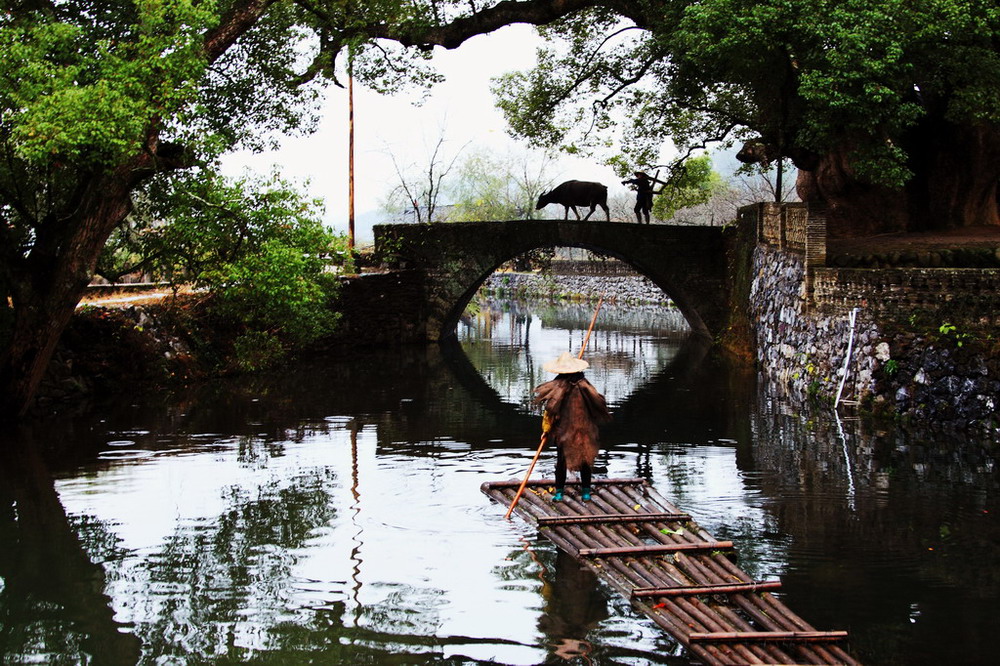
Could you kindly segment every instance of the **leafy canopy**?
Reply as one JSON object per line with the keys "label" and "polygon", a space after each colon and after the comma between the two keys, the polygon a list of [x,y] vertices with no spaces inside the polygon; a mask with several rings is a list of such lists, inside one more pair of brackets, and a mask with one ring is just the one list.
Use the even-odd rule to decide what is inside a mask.
{"label": "leafy canopy", "polygon": [[923,119],[934,117],[961,124],[996,126],[1000,118],[1000,7],[990,0],[892,0],[876,3],[859,0],[710,0],[657,3],[639,1],[599,3],[543,27],[550,44],[539,51],[538,67],[502,77],[493,88],[515,134],[545,145],[595,148],[613,138],[636,164],[654,164],[661,145],[672,141],[685,154],[710,142],[760,136],[800,162],[842,146],[849,146],[856,167],[872,181],[899,186],[910,174],[908,136]]}
{"label": "leafy canopy", "polygon": [[712,169],[711,158],[706,154],[686,160],[674,173],[674,177],[660,189],[659,194],[654,198],[652,212],[657,219],[672,220],[678,211],[706,203],[715,196],[727,188],[722,176]]}
{"label": "leafy canopy", "polygon": [[198,81],[205,77],[208,63],[203,52],[201,34],[217,22],[215,3],[189,0],[137,0],[133,3],[61,3],[44,10],[8,12],[0,22],[0,49],[6,56],[0,60],[0,105],[2,137],[14,156],[34,165],[67,164],[92,168],[104,168],[138,149],[151,118],[169,119],[185,110],[196,98]]}
{"label": "leafy canopy", "polygon": [[129,234],[122,233],[105,249],[105,263],[114,263],[113,255],[127,255],[158,279],[165,279],[177,284],[189,284],[212,293],[213,312],[243,326],[245,333],[272,338],[285,350],[308,343],[329,332],[337,318],[329,306],[338,284],[327,268],[344,260],[347,241],[321,224],[321,203],[304,199],[293,186],[276,176],[227,180],[209,173],[192,172],[156,179],[130,219]]}

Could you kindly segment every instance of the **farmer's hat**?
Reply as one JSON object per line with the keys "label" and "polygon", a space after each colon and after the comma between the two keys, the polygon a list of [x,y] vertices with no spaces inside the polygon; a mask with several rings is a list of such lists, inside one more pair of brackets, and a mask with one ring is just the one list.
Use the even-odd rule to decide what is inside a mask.
{"label": "farmer's hat", "polygon": [[564,352],[556,359],[543,364],[543,370],[559,374],[568,374],[580,372],[589,367],[589,363],[572,355],[568,352]]}

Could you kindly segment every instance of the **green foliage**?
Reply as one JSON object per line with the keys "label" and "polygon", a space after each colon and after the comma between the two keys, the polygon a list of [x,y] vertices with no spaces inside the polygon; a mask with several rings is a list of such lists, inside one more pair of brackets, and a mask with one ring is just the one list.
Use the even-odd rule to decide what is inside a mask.
{"label": "green foliage", "polygon": [[94,22],[83,5],[63,2],[58,13],[21,11],[0,23],[0,48],[6,56],[0,60],[0,106],[3,112],[3,137],[16,157],[36,165],[69,163],[97,168],[106,167],[139,148],[151,120],[177,113],[195,101],[198,81],[205,76],[207,64],[200,36],[216,22],[215,4],[184,0],[140,0],[131,6],[100,7],[104,20]]}
{"label": "green foliage", "polygon": [[335,286],[333,279],[322,272],[319,261],[303,253],[303,248],[284,244],[281,239],[272,239],[265,242],[257,252],[245,254],[215,270],[206,271],[199,276],[199,282],[212,290],[216,310],[230,319],[241,321],[248,329],[268,332],[291,345],[306,344],[331,330],[336,319],[331,302]]}
{"label": "green foliage", "polygon": [[726,186],[721,176],[712,169],[711,159],[707,154],[686,160],[662,188],[659,195],[654,198],[653,213],[658,219],[671,220],[679,210],[706,203],[715,195],[723,190]]}
{"label": "green foliage", "polygon": [[938,329],[939,333],[946,339],[950,339],[959,348],[963,347],[965,343],[972,340],[973,336],[967,332],[960,332],[955,324],[948,322],[943,322]]}
{"label": "green foliage", "polygon": [[154,278],[188,284],[211,292],[214,313],[242,327],[245,349],[252,349],[251,340],[258,340],[262,356],[246,361],[256,368],[267,358],[276,358],[273,348],[279,343],[287,350],[306,344],[329,332],[337,319],[331,304],[338,283],[326,269],[332,264],[342,263],[346,254],[346,239],[334,235],[321,224],[319,202],[305,200],[294,188],[275,175],[265,179],[226,180],[209,172],[155,180],[133,216],[129,232],[116,237],[124,242],[107,246],[105,255],[138,257]]}
{"label": "green foliage", "polygon": [[551,187],[551,180],[544,175],[551,159],[548,154],[534,155],[530,153],[501,155],[485,150],[480,150],[464,159],[458,168],[458,174],[451,188],[451,192],[454,208],[448,221],[471,221],[494,220],[536,219],[542,215],[535,207],[539,196]]}
{"label": "green foliage", "polygon": [[536,69],[503,76],[493,88],[515,134],[551,146],[600,147],[618,118],[628,118],[619,138],[633,164],[655,164],[660,147],[670,141],[683,151],[713,140],[739,139],[757,133],[773,144],[819,154],[848,146],[855,171],[874,182],[898,186],[910,176],[912,152],[913,131],[924,118],[995,129],[1000,117],[1000,8],[985,0],[895,0],[873,3],[862,0],[705,0],[654,5],[626,1],[622,14],[634,19],[639,30],[599,7],[579,12],[542,28],[549,44],[540,51]]}
{"label": "green foliage", "polygon": [[150,141],[172,142],[194,159],[206,162],[235,147],[260,148],[274,141],[271,131],[303,131],[314,125],[318,86],[301,84],[299,44],[305,36],[300,15],[287,3],[278,3],[243,34],[234,46],[209,56],[205,41],[229,10],[231,3],[193,0],[137,0],[133,2],[59,3],[57,11],[19,7],[0,18],[0,81],[0,145],[7,159],[0,163],[0,182],[5,194],[20,197],[15,224],[37,226],[48,211],[62,204],[83,181],[157,145]]}

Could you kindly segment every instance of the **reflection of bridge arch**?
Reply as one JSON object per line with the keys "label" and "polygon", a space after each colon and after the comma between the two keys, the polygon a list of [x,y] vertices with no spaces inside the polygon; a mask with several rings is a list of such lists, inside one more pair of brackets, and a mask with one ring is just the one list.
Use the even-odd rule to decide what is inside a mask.
{"label": "reflection of bridge arch", "polygon": [[649,279],[667,294],[680,310],[696,335],[715,339],[725,329],[728,307],[728,294],[725,245],[722,228],[577,221],[535,221],[481,222],[442,224],[379,225],[375,227],[376,253],[423,275],[427,340],[441,340],[452,336],[461,313],[486,278],[505,262],[537,248],[558,246],[579,247],[618,258]]}
{"label": "reflection of bridge arch", "polygon": [[[735,420],[745,419],[746,402],[735,405],[718,400],[720,375],[718,368],[705,366],[710,347],[704,339],[689,337],[670,361],[612,410],[614,418],[610,424],[602,427],[602,440],[609,444],[625,439],[646,444],[662,440],[666,436],[684,441],[703,426],[693,427],[696,423],[712,422],[718,424],[719,433],[733,432]],[[462,389],[454,395],[476,404],[488,434],[510,440],[516,449],[524,445],[515,437],[503,437],[512,431],[536,433],[540,422],[537,414],[524,411],[520,406],[504,401],[471,361],[459,343],[450,340],[440,346],[440,354],[434,357],[439,362],[429,367],[429,376],[444,377],[443,382]],[[670,434],[665,434],[666,425]]]}

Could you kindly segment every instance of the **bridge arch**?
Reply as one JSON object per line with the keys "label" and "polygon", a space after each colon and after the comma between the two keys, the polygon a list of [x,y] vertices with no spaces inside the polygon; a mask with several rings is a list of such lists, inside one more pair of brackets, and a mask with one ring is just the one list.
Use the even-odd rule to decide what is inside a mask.
{"label": "bridge arch", "polygon": [[537,248],[562,246],[583,248],[621,260],[649,279],[667,294],[680,309],[695,335],[716,340],[726,324],[729,292],[727,280],[725,243],[721,227],[653,225],[593,221],[519,220],[517,221],[380,225],[375,226],[375,249],[378,256],[392,264],[418,273],[423,283],[425,337],[430,340],[444,340],[454,335],[459,317],[484,281],[504,263]]}

